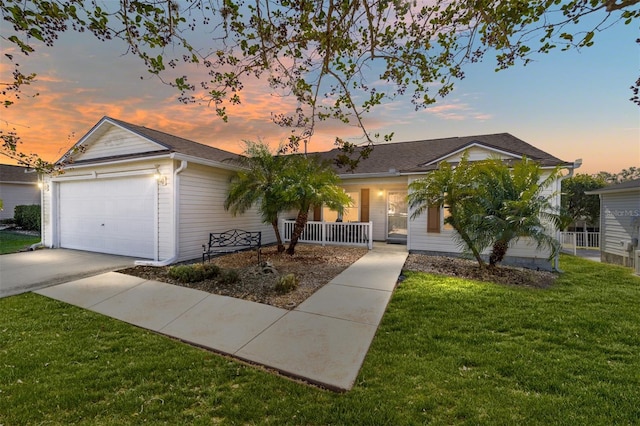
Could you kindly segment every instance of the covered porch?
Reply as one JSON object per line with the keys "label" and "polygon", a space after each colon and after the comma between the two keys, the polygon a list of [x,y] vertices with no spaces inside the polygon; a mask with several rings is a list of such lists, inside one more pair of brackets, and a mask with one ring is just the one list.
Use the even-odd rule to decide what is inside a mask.
{"label": "covered porch", "polygon": [[[404,245],[408,245],[409,226],[407,197],[408,193],[406,176],[392,175],[385,174],[385,176],[375,177],[370,176],[366,177],[345,175],[341,176],[343,180],[342,186],[353,201],[353,205],[346,209],[342,216],[326,207],[320,206],[315,207],[309,216],[310,220],[302,236],[311,239],[311,242],[322,243],[322,229],[325,233],[325,243],[340,243],[362,245],[372,246],[373,241]],[[283,239],[290,238],[290,232],[283,221]]]}
{"label": "covered porch", "polygon": [[[308,221],[298,242],[304,243],[319,244],[323,246],[328,244],[335,245],[361,246],[366,247],[370,250],[373,249],[373,224],[371,221],[367,222],[340,222]],[[295,220],[282,220],[280,226],[283,242],[290,242],[295,224]]]}

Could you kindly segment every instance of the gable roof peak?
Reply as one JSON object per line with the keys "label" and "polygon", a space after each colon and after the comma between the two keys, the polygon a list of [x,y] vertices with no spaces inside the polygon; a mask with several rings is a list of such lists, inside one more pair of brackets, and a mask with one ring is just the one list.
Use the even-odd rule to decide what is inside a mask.
{"label": "gable roof peak", "polygon": [[[137,157],[142,157],[161,154],[168,154],[175,153],[211,161],[220,162],[229,159],[238,158],[237,154],[170,134],[166,132],[134,124],[108,116],[103,116],[100,121],[89,130],[58,162],[62,162],[81,145],[90,140],[91,136],[99,133],[96,131],[106,123],[110,126],[116,126],[145,139],[156,145],[158,149],[152,149],[147,152],[143,152],[125,156],[130,157],[133,155]],[[121,157],[110,157],[108,158],[96,158],[85,160],[88,162],[99,162],[112,161]],[[75,164],[83,162],[80,158]]]}

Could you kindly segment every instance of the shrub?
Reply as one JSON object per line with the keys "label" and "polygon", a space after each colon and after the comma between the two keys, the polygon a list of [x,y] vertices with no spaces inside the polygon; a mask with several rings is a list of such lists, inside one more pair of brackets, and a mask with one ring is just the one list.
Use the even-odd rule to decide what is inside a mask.
{"label": "shrub", "polygon": [[200,264],[196,265],[196,268],[201,269],[203,275],[203,279],[212,279],[218,276],[219,276],[221,271],[219,266],[209,263],[205,263],[207,264]]}
{"label": "shrub", "polygon": [[214,278],[220,275],[220,268],[214,264],[192,264],[190,265],[179,265],[170,267],[168,271],[169,277],[184,283],[192,283]]}
{"label": "shrub", "polygon": [[238,271],[231,269],[229,270],[224,270],[220,275],[220,282],[224,284],[232,284],[236,283],[240,280],[240,276],[238,272]]}
{"label": "shrub", "polygon": [[298,278],[294,274],[290,273],[281,277],[278,281],[275,286],[275,291],[279,294],[283,294],[288,293],[294,290],[298,287],[299,283]]}
{"label": "shrub", "polygon": [[26,230],[40,231],[41,227],[41,209],[40,205],[20,205],[15,207],[14,214],[14,218],[16,222],[16,225]]}
{"label": "shrub", "polygon": [[169,268],[168,275],[172,278],[184,283],[191,283],[201,281],[203,280],[203,274],[202,270],[198,270],[192,265],[179,265],[177,266],[173,266]]}

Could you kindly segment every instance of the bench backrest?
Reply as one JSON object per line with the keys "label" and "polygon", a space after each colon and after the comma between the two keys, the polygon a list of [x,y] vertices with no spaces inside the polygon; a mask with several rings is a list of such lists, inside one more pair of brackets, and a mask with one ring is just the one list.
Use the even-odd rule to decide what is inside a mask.
{"label": "bench backrest", "polygon": [[209,248],[222,247],[261,247],[261,232],[259,231],[253,232],[234,229],[220,233],[210,233],[209,238]]}

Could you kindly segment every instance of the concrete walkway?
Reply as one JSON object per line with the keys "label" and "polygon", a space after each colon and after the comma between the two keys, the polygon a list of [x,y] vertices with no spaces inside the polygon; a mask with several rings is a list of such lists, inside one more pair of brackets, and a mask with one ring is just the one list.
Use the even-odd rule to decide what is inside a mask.
{"label": "concrete walkway", "polygon": [[580,249],[576,250],[575,255],[573,249],[563,249],[562,252],[568,254],[572,255],[593,261],[597,262],[601,262],[600,254],[600,250],[596,250],[592,249],[589,250],[585,249]]}
{"label": "concrete walkway", "polygon": [[407,256],[406,246],[376,245],[373,249],[292,311],[265,305],[112,272],[43,289],[36,293],[90,310],[200,346],[273,368],[287,375],[303,379],[336,390],[348,390],[352,388],[389,301]]}

